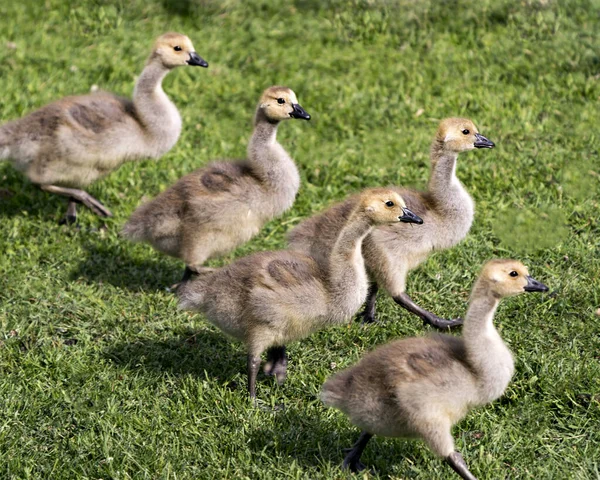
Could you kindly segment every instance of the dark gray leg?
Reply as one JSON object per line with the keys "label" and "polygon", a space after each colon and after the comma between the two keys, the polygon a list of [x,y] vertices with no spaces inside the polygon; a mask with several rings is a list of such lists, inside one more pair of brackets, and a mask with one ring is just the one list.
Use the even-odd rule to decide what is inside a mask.
{"label": "dark gray leg", "polygon": [[287,365],[288,361],[286,353],[286,346],[278,346],[276,347],[271,347],[267,352],[267,360],[264,369],[265,375],[275,375],[278,384],[282,385],[285,380],[287,372]]}
{"label": "dark gray leg", "polygon": [[432,313],[420,307],[404,292],[399,295],[394,297],[393,298],[395,302],[404,308],[420,317],[424,322],[424,324],[428,324],[439,329],[446,329],[457,326],[464,324],[461,318],[451,320],[443,319]]}
{"label": "dark gray leg", "polygon": [[448,456],[445,460],[457,474],[461,477],[466,480],[478,480],[469,470],[463,457],[459,452],[455,451]]}
{"label": "dark gray leg", "polygon": [[364,431],[360,435],[357,441],[351,449],[346,450],[347,454],[343,462],[342,469],[348,469],[353,472],[358,472],[363,470],[366,468],[365,465],[360,462],[360,458],[366,445],[373,435]]}
{"label": "dark gray leg", "polygon": [[248,353],[247,360],[248,386],[249,395],[252,400],[256,399],[256,380],[257,376],[260,366],[261,361],[260,356],[256,356]]}
{"label": "dark gray leg", "polygon": [[76,210],[77,202],[73,198],[69,198],[67,210],[65,217],[58,223],[62,225],[64,224],[69,225],[76,223],[77,218],[77,214]]}
{"label": "dark gray leg", "polygon": [[199,275],[211,273],[219,269],[215,268],[202,266],[198,267],[191,267],[186,265],[183,276],[180,283],[182,283],[188,280],[195,275]]}
{"label": "dark gray leg", "polygon": [[47,192],[69,197],[71,202],[72,201],[83,204],[91,210],[97,215],[103,217],[112,217],[112,213],[99,201],[85,191],[76,189],[61,187],[53,185],[43,185],[39,187]]}
{"label": "dark gray leg", "polygon": [[189,280],[195,272],[190,269],[190,268],[186,266],[184,273],[181,280],[180,279],[180,284],[185,282]]}
{"label": "dark gray leg", "polygon": [[360,315],[363,323],[374,323],[376,320],[375,312],[376,314],[376,300],[378,289],[377,283],[372,283],[369,288],[364,310]]}

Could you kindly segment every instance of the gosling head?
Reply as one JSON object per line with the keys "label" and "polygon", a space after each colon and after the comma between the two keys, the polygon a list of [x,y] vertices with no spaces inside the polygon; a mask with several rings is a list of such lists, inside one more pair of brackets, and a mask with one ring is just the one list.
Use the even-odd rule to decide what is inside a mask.
{"label": "gosling head", "polygon": [[298,103],[295,93],[290,89],[286,87],[276,86],[272,86],[265,90],[260,98],[259,107],[264,113],[268,120],[272,122],[277,122],[291,118],[298,119],[310,120],[310,116]]}
{"label": "gosling head", "polygon": [[443,145],[443,149],[451,152],[458,153],[476,148],[492,148],[496,145],[491,141],[479,133],[477,128],[471,120],[462,118],[449,118],[442,121],[439,126],[436,135],[436,140]]}
{"label": "gosling head", "polygon": [[400,222],[422,224],[423,220],[408,209],[402,197],[396,192],[392,190],[384,188],[375,188],[373,189],[368,189],[362,192],[359,203],[360,207],[374,224],[390,224]]}
{"label": "gosling head", "polygon": [[191,41],[187,36],[177,33],[165,33],[156,39],[152,53],[151,58],[158,58],[164,67],[170,69],[180,66],[195,66],[208,67],[208,63],[196,53]]}
{"label": "gosling head", "polygon": [[507,259],[496,259],[487,262],[483,268],[480,278],[486,283],[497,298],[507,297],[517,295],[526,292],[544,292],[548,291],[548,287],[530,276],[527,268],[519,261]]}

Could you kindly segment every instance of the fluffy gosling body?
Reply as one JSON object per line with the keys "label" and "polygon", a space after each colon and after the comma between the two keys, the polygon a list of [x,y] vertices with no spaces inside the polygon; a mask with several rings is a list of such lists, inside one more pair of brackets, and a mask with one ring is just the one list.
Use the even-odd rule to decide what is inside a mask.
{"label": "fluffy gosling body", "polygon": [[193,272],[197,272],[207,259],[228,253],[257,234],[265,223],[281,214],[292,206],[300,185],[300,178],[295,163],[276,139],[277,128],[280,122],[292,118],[307,120],[311,118],[298,103],[295,93],[288,88],[275,86],[264,90],[255,113],[254,131],[248,146],[247,160],[235,162],[215,162],[186,175],[151,201],[139,207],[132,215],[123,229],[124,236],[134,241],[148,242],[157,250],[183,260],[187,266],[185,279]]}
{"label": "fluffy gosling body", "polygon": [[547,287],[529,276],[527,268],[519,261],[500,259],[487,262],[474,285],[464,323],[462,338],[439,334],[423,338],[408,338],[392,342],[376,349],[361,359],[359,363],[331,377],[323,386],[321,397],[325,404],[339,409],[350,417],[351,422],[363,430],[360,438],[345,458],[343,466],[354,471],[364,468],[359,458],[368,441],[374,434],[392,437],[419,438],[425,441],[434,453],[444,458],[461,477],[468,480],[475,480],[460,453],[455,451],[450,428],[465,416],[470,409],[493,401],[503,394],[514,372],[513,356],[493,325],[494,314],[501,298],[516,295],[524,292],[547,291]]}
{"label": "fluffy gosling body", "polygon": [[173,147],[180,135],[182,123],[178,110],[162,89],[162,79],[174,68],[185,65],[208,67],[207,62],[197,55],[189,38],[179,33],[167,33],[157,39],[144,69],[136,82],[132,100],[106,92],[101,92],[80,96],[67,97],[47,105],[28,115],[0,126],[0,160],[7,159],[32,182],[45,191],[68,197],[69,204],[65,220],[69,223],[76,221],[76,204],[81,203],[100,216],[112,216],[111,212],[99,201],[81,189],[110,173],[125,162],[146,158],[159,158]]}
{"label": "fluffy gosling body", "polygon": [[275,375],[279,383],[283,383],[286,375],[287,359],[285,353],[285,344],[305,337],[317,330],[344,322],[358,311],[367,294],[368,283],[361,251],[361,242],[375,224],[403,222],[422,223],[421,219],[407,209],[404,201],[397,193],[387,189],[371,189],[363,192],[351,214],[345,219],[345,223],[334,243],[329,264],[324,268],[308,255],[288,250],[261,252],[242,258],[218,270],[204,273],[180,286],[177,291],[182,309],[202,311],[210,322],[232,337],[245,343],[248,353],[248,389],[251,397],[255,398],[255,383],[263,352],[268,349],[268,359],[264,373]]}
{"label": "fluffy gosling body", "polygon": [[[418,306],[406,293],[406,278],[409,272],[423,262],[433,251],[453,247],[467,235],[474,217],[474,202],[456,176],[456,163],[459,153],[479,148],[493,148],[494,144],[479,133],[471,120],[459,118],[449,118],[440,123],[431,147],[431,171],[427,191],[422,192],[403,188],[394,188],[406,200],[408,207],[424,220],[424,226],[420,228],[397,224],[377,227],[363,242],[363,254],[372,283],[363,315],[363,321],[370,322],[375,321],[375,305],[378,286],[383,287],[398,304],[417,315],[426,323],[438,328],[445,328],[461,324],[461,320],[446,320]],[[324,212],[302,222],[291,231],[288,238],[290,248],[307,253],[321,262],[326,262],[331,248],[332,240],[343,226],[344,219],[352,210],[357,200],[353,197],[330,208]]]}

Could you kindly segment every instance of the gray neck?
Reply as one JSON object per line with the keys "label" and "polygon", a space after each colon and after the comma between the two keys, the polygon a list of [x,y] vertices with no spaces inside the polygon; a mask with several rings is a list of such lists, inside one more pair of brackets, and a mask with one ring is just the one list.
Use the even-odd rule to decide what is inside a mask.
{"label": "gray neck", "polygon": [[431,171],[428,185],[428,189],[436,198],[440,200],[452,198],[454,192],[457,188],[462,189],[462,186],[457,178],[455,173],[458,154],[454,152],[445,151],[443,142],[435,139],[431,147]]}
{"label": "gray neck", "polygon": [[270,121],[259,106],[255,114],[254,121],[254,130],[248,148],[248,156],[250,161],[255,161],[263,158],[265,153],[269,151],[273,145],[277,144],[276,137],[279,122]]}
{"label": "gray neck", "polygon": [[160,61],[150,58],[146,66],[140,75],[135,86],[133,96],[133,100],[140,123],[153,134],[155,129],[160,129],[165,123],[169,123],[167,128],[171,127],[171,122],[180,121],[177,110],[168,98],[162,88],[162,82],[164,78],[170,70],[163,66]]}
{"label": "gray neck", "polygon": [[329,278],[330,286],[334,292],[339,290],[341,292],[355,289],[354,284],[363,283],[363,277],[367,278],[361,249],[364,238],[370,233],[373,228],[373,224],[361,210],[356,210],[350,217],[340,233],[332,249],[329,262]]}
{"label": "gray neck", "polygon": [[468,342],[476,342],[481,338],[489,334],[496,335],[500,338],[493,324],[493,320],[499,301],[489,290],[487,287],[478,282],[473,289],[463,328],[463,338]]}
{"label": "gray neck", "polygon": [[[254,173],[266,183],[277,189],[285,186],[285,178],[289,168],[288,164],[293,164],[292,160],[281,145],[276,141],[277,130],[279,122],[269,120],[266,116],[260,106],[256,112],[254,122],[254,130],[248,146],[248,161]],[[296,170],[295,164],[291,166],[292,170]]]}
{"label": "gray neck", "polygon": [[481,404],[489,402],[501,396],[509,382],[514,371],[514,362],[510,351],[503,341],[493,324],[493,318],[499,301],[483,282],[478,282],[474,287],[463,328],[463,336],[469,363],[478,380],[479,390],[478,396],[475,401]]}
{"label": "gray neck", "polygon": [[162,87],[162,82],[165,76],[169,73],[169,69],[163,66],[161,62],[150,59],[137,80],[133,96],[134,100],[143,100],[153,96],[157,92],[163,92]]}

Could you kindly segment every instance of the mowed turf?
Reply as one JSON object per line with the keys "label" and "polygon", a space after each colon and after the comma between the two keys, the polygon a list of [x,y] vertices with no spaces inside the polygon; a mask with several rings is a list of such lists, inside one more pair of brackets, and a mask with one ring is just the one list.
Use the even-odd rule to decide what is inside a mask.
{"label": "mowed turf", "polygon": [[[0,2],[0,122],[16,118],[64,95],[89,92],[93,85],[129,96],[155,36],[170,30],[188,34],[210,69],[179,68],[168,76],[163,87],[182,113],[184,128],[178,144],[163,159],[126,165],[89,189],[113,211],[116,217],[103,221],[81,208],[78,228],[58,226],[67,202],[38,191],[4,161],[0,167],[0,478],[64,479],[346,478],[338,465],[359,433],[339,412],[325,408],[318,399],[319,387],[330,374],[355,362],[366,351],[395,338],[428,333],[419,320],[380,295],[378,324],[363,326],[357,323],[321,332],[290,346],[289,376],[283,388],[261,374],[257,390],[263,408],[254,408],[246,397],[245,352],[197,315],[181,312],[167,287],[179,279],[183,264],[120,238],[118,232],[132,210],[182,176],[212,159],[243,157],[252,126],[252,114],[261,91],[272,83],[290,86],[312,118],[310,122],[288,121],[280,126],[279,139],[299,165],[303,182],[295,206],[232,255],[211,263],[214,267],[251,252],[284,247],[286,232],[306,216],[360,188],[392,184],[425,187],[429,169],[429,144],[440,118],[469,116],[497,148],[460,155],[457,173],[476,201],[476,218],[469,237],[453,250],[437,253],[409,276],[408,292],[419,304],[446,317],[464,315],[469,291],[481,265],[492,257],[520,258],[552,292],[503,300],[495,322],[516,357],[516,374],[503,398],[472,413],[453,430],[458,448],[479,479],[594,479],[600,477],[600,224],[600,52],[600,1],[413,1],[317,0],[47,1],[24,0]],[[369,444],[362,459],[382,478],[454,478],[454,473],[421,443],[379,437]]]}

